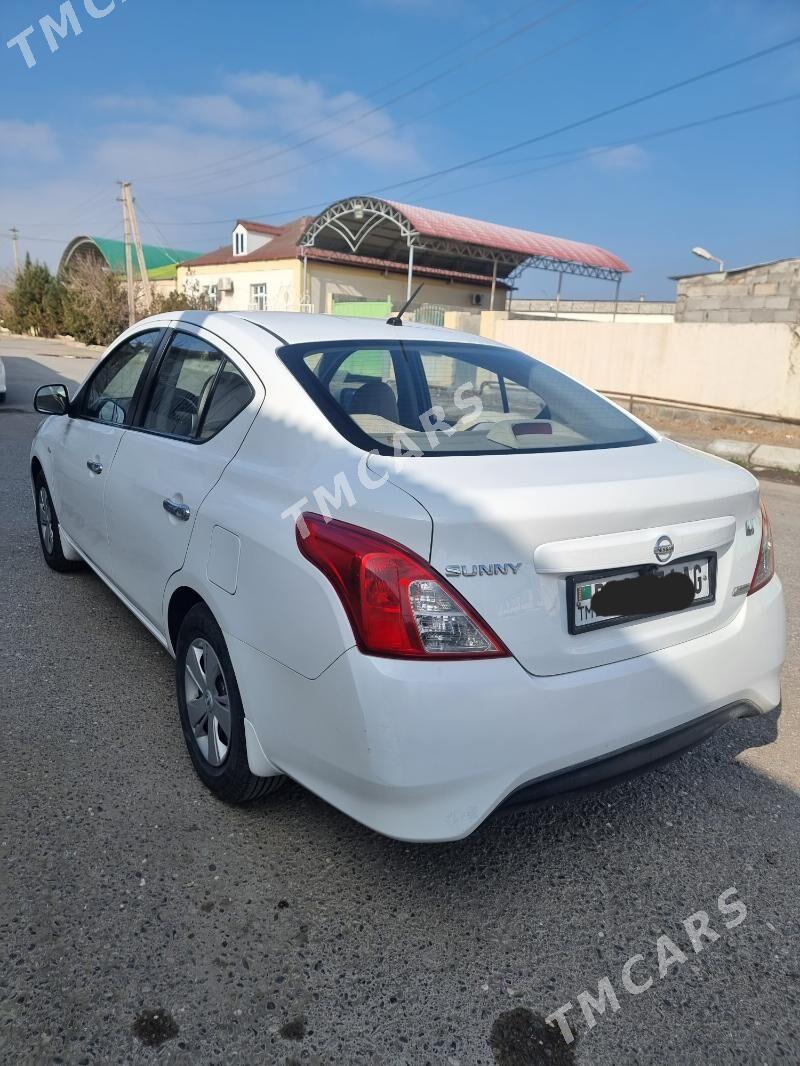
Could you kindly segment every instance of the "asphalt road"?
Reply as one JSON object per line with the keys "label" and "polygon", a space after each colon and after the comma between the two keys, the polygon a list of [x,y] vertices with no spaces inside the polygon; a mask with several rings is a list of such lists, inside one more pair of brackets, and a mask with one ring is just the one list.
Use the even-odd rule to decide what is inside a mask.
{"label": "asphalt road", "polygon": [[[60,357],[38,358],[42,344],[0,342],[9,380],[9,403],[0,412],[1,706],[0,851],[0,1060],[4,1063],[131,1063],[490,1064],[751,1063],[800,1062],[800,895],[800,627],[794,607],[800,596],[800,488],[764,482],[790,613],[790,653],[784,677],[783,715],[738,722],[675,762],[601,795],[491,821],[464,842],[416,847],[383,839],[296,786],[250,809],[228,809],[202,788],[192,772],[176,714],[171,660],[107,589],[89,573],[60,576],[48,571],[39,554],[27,470],[28,447],[39,418],[28,411],[34,384],[82,378],[90,363]],[[577,997],[607,975],[620,1003],[587,1028]],[[702,909],[720,936],[695,955],[681,921]],[[540,1020],[569,1001],[577,1038],[570,1046]],[[727,929],[716,900],[732,885],[748,910],[744,921]],[[657,940],[664,933],[689,957],[658,977]],[[634,953],[643,956],[632,972],[635,982],[656,978],[639,996],[625,992],[621,970]]]}

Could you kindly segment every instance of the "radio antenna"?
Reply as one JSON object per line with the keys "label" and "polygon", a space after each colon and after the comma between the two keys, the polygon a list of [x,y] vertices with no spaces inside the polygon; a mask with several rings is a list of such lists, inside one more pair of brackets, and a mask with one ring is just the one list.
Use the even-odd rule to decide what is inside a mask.
{"label": "radio antenna", "polygon": [[392,316],[387,319],[387,324],[394,326],[403,326],[402,316],[414,301],[423,287],[423,283],[421,283],[415,290],[397,314]]}

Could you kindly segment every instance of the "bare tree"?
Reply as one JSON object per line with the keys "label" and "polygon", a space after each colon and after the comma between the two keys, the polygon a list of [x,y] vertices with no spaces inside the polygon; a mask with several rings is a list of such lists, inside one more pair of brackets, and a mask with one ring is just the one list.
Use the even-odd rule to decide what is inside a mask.
{"label": "bare tree", "polygon": [[128,312],[125,288],[117,277],[101,264],[87,259],[81,259],[71,263],[63,280],[64,292],[64,321],[66,332],[77,339],[90,344],[108,344],[128,326]]}

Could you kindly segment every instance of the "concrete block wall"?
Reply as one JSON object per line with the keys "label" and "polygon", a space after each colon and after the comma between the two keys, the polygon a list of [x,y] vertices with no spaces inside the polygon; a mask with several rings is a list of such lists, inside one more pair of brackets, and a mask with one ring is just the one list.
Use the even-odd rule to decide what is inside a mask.
{"label": "concrete block wall", "polygon": [[711,273],[678,280],[675,321],[686,323],[779,323],[800,324],[800,259],[790,259],[734,272]]}

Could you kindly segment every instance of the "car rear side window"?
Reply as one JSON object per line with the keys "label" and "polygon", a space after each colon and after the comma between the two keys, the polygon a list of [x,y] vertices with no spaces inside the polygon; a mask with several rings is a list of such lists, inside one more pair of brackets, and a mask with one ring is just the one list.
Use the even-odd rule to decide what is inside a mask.
{"label": "car rear side window", "polygon": [[88,382],[81,407],[83,417],[118,425],[129,424],[133,416],[134,399],[147,362],[162,337],[163,331],[159,329],[144,332],[128,339],[106,357]]}
{"label": "car rear side window", "polygon": [[219,373],[201,422],[199,437],[201,441],[208,440],[230,423],[252,400],[255,394],[252,386],[237,367],[227,358]]}
{"label": "car rear side window", "polygon": [[544,363],[515,350],[498,346],[404,340],[394,342],[355,342],[285,346],[277,353],[340,432],[360,447],[385,454],[414,455],[480,454],[579,450],[649,444],[655,439],[628,415],[597,394]]}

